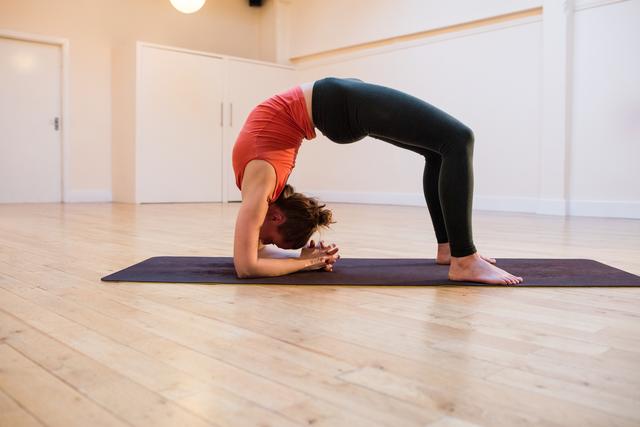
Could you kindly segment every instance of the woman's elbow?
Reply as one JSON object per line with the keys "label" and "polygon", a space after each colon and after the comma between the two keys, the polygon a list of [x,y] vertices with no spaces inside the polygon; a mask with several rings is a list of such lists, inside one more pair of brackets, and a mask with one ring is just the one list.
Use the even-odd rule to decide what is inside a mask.
{"label": "woman's elbow", "polygon": [[249,265],[246,265],[242,263],[234,262],[234,264],[236,275],[238,279],[245,279],[254,277],[255,275],[254,269]]}
{"label": "woman's elbow", "polygon": [[251,277],[251,274],[248,269],[240,268],[236,266],[235,268],[236,276],[239,279],[246,279]]}
{"label": "woman's elbow", "polygon": [[240,271],[236,270],[236,277],[239,279],[248,279],[253,277],[253,275],[251,273],[243,271]]}

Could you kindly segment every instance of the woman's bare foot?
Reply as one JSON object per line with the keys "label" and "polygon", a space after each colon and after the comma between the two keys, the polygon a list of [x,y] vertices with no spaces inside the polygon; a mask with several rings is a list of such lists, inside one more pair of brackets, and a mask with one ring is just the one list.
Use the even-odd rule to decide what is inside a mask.
{"label": "woman's bare foot", "polygon": [[471,255],[463,257],[452,257],[451,264],[448,275],[449,280],[456,281],[470,281],[490,284],[507,285],[513,285],[521,283],[524,278],[515,276],[493,265],[484,259],[479,254],[475,253]]}
{"label": "woman's bare foot", "polygon": [[[450,249],[450,245],[447,241],[447,243],[439,243],[438,246],[436,262],[438,264],[445,265],[449,265],[451,257]],[[484,256],[479,254],[480,258],[481,258],[488,262],[492,264],[496,264],[496,259]]]}

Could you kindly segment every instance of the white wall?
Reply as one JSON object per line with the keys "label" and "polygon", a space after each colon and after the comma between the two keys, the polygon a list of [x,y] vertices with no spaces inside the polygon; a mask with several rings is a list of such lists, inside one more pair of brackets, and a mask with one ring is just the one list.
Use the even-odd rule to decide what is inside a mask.
{"label": "white wall", "polygon": [[[640,28],[640,0],[584,0],[574,3],[567,0],[544,0],[545,10],[543,15],[410,42],[390,43],[382,47],[353,49],[343,53],[317,56],[301,63],[297,80],[305,81],[328,76],[356,77],[408,91],[444,109],[473,128],[476,136],[474,209],[640,218],[640,172],[637,167],[640,151]],[[369,138],[349,146],[339,146],[320,136],[318,141],[305,142],[300,152],[298,166],[291,178],[292,184],[331,201],[350,201],[423,204],[421,185],[422,160],[417,156]],[[339,41],[320,46],[300,33],[306,12],[299,16],[292,12],[292,42],[305,44],[305,52],[343,48],[345,39],[356,42],[345,33]],[[360,14],[359,29],[370,41],[379,40],[387,33],[380,29],[376,34],[376,16]],[[337,14],[343,3],[327,0],[325,14]],[[543,43],[545,30],[552,35]],[[291,10],[296,12],[298,3],[294,0]],[[329,165],[333,174],[324,173]]]}
{"label": "white wall", "polygon": [[[175,10],[167,0],[94,0],[88,1],[66,0],[47,1],[37,0],[1,0],[0,5],[0,30],[63,38],[69,41],[69,74],[70,78],[69,99],[69,117],[62,117],[62,129],[69,134],[65,167],[68,171],[65,199],[69,201],[110,201],[112,196],[111,189],[121,187],[119,174],[131,174],[129,169],[117,169],[112,172],[112,153],[122,164],[132,161],[121,142],[132,137],[132,118],[124,115],[133,108],[132,100],[135,42],[141,40],[197,50],[205,50],[258,59],[268,57],[272,54],[261,42],[261,9],[250,8],[244,0],[209,0],[197,14],[185,15]],[[112,113],[116,124],[112,123]]]}
{"label": "white wall", "polygon": [[397,36],[420,32],[537,7],[541,6],[542,0],[400,0],[291,0],[290,5],[292,19],[291,23],[290,56],[296,57]]}
{"label": "white wall", "polygon": [[624,217],[633,212],[640,218],[640,0],[629,0],[577,11],[575,17],[575,35],[573,65],[572,129],[570,165],[570,193],[573,211],[597,216],[617,213]]}
{"label": "white wall", "polygon": [[[311,65],[299,71],[301,81],[312,80],[326,76],[355,77],[403,90],[427,101],[455,116],[474,130],[476,140],[474,158],[476,194],[488,198],[517,198],[535,200],[538,192],[538,174],[540,49],[541,26],[539,19],[489,30],[475,30],[465,35],[458,34],[427,40],[405,49],[387,48],[377,54],[367,54],[322,65]],[[422,174],[424,163],[419,155],[370,138],[345,146],[335,144],[320,135],[318,141],[306,142],[300,151],[298,165],[291,178],[293,184],[329,199],[377,202],[401,202],[424,204],[422,192]],[[333,173],[324,173],[329,165]]]}
{"label": "white wall", "polygon": [[[640,172],[637,167],[640,138],[640,0],[576,0],[576,10],[566,22],[566,82],[552,88],[545,73],[542,79],[543,61],[555,61],[561,74],[565,68],[543,43],[543,34],[550,25],[551,4],[559,10],[571,10],[572,0],[402,0],[268,0],[262,9],[249,8],[244,1],[230,0],[209,1],[200,15],[177,15],[167,2],[148,0],[133,3],[120,0],[94,0],[92,9],[67,0],[48,6],[35,0],[0,2],[0,28],[69,38],[71,47],[71,98],[70,187],[77,200],[108,200],[111,190],[122,200],[132,200],[134,120],[135,39],[198,50],[287,62],[290,57],[314,54],[545,5],[545,14],[499,24],[405,42],[389,42],[382,47],[354,49],[302,62],[291,84],[329,75],[352,76],[406,90],[446,110],[472,127],[476,135],[474,208],[540,212],[556,212],[543,206],[556,189],[562,204],[568,202],[570,214],[634,217],[640,219]],[[421,184],[422,160],[416,155],[371,139],[343,147],[320,138],[304,144],[290,182],[334,200],[415,203],[422,204]],[[542,130],[552,108],[544,88],[568,104],[558,140],[548,138]],[[394,172],[383,179],[373,171],[382,169]],[[548,153],[563,152],[566,145],[566,162]]]}

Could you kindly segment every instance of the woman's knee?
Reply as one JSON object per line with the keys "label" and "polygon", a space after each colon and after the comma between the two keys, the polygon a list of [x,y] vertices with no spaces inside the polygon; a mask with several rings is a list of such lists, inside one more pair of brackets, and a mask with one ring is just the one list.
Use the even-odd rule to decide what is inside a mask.
{"label": "woman's knee", "polygon": [[442,148],[442,154],[445,155],[453,152],[458,153],[468,154],[473,152],[473,149],[475,137],[472,129],[465,125],[461,125],[455,131],[448,141],[447,140]]}
{"label": "woman's knee", "polygon": [[461,141],[464,141],[464,144],[472,146],[474,142],[475,138],[473,130],[467,126],[463,126],[461,129],[461,135],[460,137]]}

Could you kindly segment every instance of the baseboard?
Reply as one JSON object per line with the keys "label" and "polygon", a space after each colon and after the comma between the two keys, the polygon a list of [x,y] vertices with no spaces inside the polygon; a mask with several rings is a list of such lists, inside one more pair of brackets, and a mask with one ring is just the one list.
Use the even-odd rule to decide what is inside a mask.
{"label": "baseboard", "polygon": [[619,218],[640,219],[640,202],[630,201],[605,201],[583,200],[575,200],[569,202],[569,214],[572,216],[582,216],[605,217]]}
{"label": "baseboard", "polygon": [[532,213],[551,215],[565,215],[565,210],[554,200],[541,200],[537,198],[527,197],[510,197],[488,196],[474,196],[473,209],[475,210],[509,212]]}
{"label": "baseboard", "polygon": [[[640,202],[618,201],[590,201],[580,200],[567,203],[562,199],[548,199],[484,196],[474,196],[473,210],[530,213],[549,215],[593,216],[600,217],[631,218],[640,219]],[[320,191],[305,191],[305,194],[318,198],[324,202],[392,205],[415,206],[427,206],[422,193],[391,193],[369,192],[342,192]]]}
{"label": "baseboard", "polygon": [[111,191],[107,190],[69,190],[65,192],[64,201],[66,203],[91,203],[112,202],[112,195]]}
{"label": "baseboard", "polygon": [[324,202],[346,203],[369,204],[399,205],[410,206],[425,206],[424,195],[417,193],[392,193],[370,192],[343,192],[321,191],[304,191],[305,194],[319,199]]}

